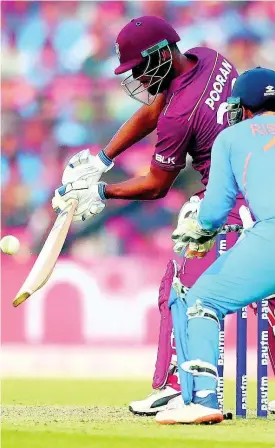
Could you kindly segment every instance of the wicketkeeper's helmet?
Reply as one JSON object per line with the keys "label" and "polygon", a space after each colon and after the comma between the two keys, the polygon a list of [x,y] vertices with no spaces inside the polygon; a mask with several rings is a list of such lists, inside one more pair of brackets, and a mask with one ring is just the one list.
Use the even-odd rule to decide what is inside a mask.
{"label": "wicketkeeper's helmet", "polygon": [[227,99],[228,105],[228,120],[230,125],[236,124],[242,120],[243,116],[243,107],[252,111],[259,111],[268,108],[268,104],[275,103],[275,71],[273,70],[260,67],[256,67],[243,73],[235,82],[232,92],[232,96]]}

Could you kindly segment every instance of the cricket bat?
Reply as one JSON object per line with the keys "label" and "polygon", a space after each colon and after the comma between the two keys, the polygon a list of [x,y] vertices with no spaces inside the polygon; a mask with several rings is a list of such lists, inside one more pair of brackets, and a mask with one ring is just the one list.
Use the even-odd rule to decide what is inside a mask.
{"label": "cricket bat", "polygon": [[63,211],[57,218],[44,244],[42,249],[33,266],[26,280],[13,301],[13,306],[16,307],[22,303],[43,286],[47,282],[51,275],[63,246],[65,240],[72,220],[75,209],[78,201],[74,200],[71,205],[71,207]]}

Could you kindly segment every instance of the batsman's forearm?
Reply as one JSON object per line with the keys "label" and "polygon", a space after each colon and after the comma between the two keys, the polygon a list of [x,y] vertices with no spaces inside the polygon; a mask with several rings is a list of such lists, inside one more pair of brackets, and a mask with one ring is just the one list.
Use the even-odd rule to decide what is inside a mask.
{"label": "batsman's forearm", "polygon": [[104,194],[107,199],[115,199],[138,200],[151,200],[158,199],[165,196],[169,190],[162,190],[147,183],[146,182],[146,176],[134,178],[124,182],[116,184],[107,184],[104,190]]}
{"label": "batsman's forearm", "polygon": [[157,124],[158,118],[164,106],[165,102],[164,96],[161,93],[156,99],[154,103],[150,106],[143,105],[129,120],[124,123],[105,148],[104,151],[109,158],[113,159],[117,156],[149,134],[156,128]]}

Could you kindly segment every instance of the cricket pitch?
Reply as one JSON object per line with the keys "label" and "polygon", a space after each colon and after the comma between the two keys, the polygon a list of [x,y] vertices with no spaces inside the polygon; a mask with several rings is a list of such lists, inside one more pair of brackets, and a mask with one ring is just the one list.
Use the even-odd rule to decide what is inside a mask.
{"label": "cricket pitch", "polygon": [[[156,424],[153,417],[148,418],[135,416],[128,411],[127,404],[133,399],[143,398],[150,390],[150,382],[142,381],[58,380],[8,380],[2,380],[2,444],[3,448],[66,448],[141,448],[177,448],[181,447],[220,448],[234,447],[265,448],[275,448],[275,415],[266,419],[258,419],[252,407],[255,401],[255,383],[249,383],[249,404],[248,419],[227,421],[215,426],[161,426]],[[225,386],[225,411],[234,410],[234,383],[226,381]],[[270,398],[275,398],[275,382],[270,382]]]}

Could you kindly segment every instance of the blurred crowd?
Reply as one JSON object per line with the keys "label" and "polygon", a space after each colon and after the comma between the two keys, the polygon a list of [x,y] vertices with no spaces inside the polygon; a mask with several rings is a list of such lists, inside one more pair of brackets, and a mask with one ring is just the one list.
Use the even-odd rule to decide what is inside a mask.
{"label": "blurred crowd", "polygon": [[[275,2],[254,1],[250,2],[145,1],[16,1],[8,0],[2,2],[2,152],[1,162],[2,202],[2,233],[18,234],[29,250],[37,251],[54,217],[50,207],[50,201],[54,190],[60,183],[62,170],[70,156],[76,152],[87,147],[95,154],[106,145],[118,128],[140,106],[137,102],[127,97],[120,87],[120,79],[113,74],[117,61],[114,49],[115,39],[120,30],[131,18],[143,15],[157,15],[167,19],[178,31],[182,39],[179,46],[182,51],[200,45],[208,46],[221,52],[234,63],[240,72],[257,64],[275,69]],[[199,181],[189,167],[176,183],[167,198],[151,203],[130,203],[115,200],[96,221],[74,226],[66,247],[67,251],[83,257],[91,254],[122,253],[155,254],[171,250],[170,235],[173,220],[181,204],[196,187]],[[117,159],[115,168],[108,174],[107,181],[116,182],[147,172],[156,138],[153,133],[141,143],[134,146],[123,156]]]}

